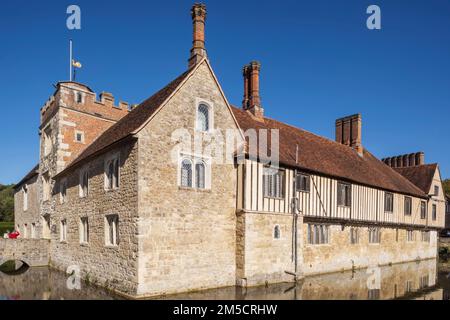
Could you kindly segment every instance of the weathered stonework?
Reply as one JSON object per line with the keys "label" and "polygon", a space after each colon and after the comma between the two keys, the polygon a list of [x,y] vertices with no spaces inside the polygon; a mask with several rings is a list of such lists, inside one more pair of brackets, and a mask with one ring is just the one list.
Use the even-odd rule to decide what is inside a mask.
{"label": "weathered stonework", "polygon": [[[407,242],[406,229],[381,228],[381,241],[378,245],[369,243],[368,232],[368,227],[358,227],[359,241],[357,244],[351,244],[350,239],[350,227],[342,228],[342,225],[329,225],[329,244],[317,245],[307,244],[307,237],[303,237],[303,276],[323,273],[338,272],[355,268],[362,268],[380,266],[397,263],[436,258],[437,254],[437,231],[430,231],[430,241],[426,242],[422,241],[420,231],[415,230],[415,237],[414,241]],[[306,236],[308,225],[304,223],[303,231]]]}
{"label": "weathered stonework", "polygon": [[29,266],[34,267],[47,266],[49,263],[49,241],[45,239],[6,239],[0,238],[0,266],[7,261],[15,261],[13,260],[21,261],[25,263]]}
{"label": "weathered stonework", "polygon": [[[41,220],[39,202],[38,174],[36,174],[29,180],[24,183],[24,184],[17,187],[14,196],[15,220],[15,230],[18,230],[21,234],[21,238],[41,238]],[[27,188],[27,197],[28,199],[26,207],[24,209],[24,188]]]}
{"label": "weathered stonework", "polygon": [[[59,192],[55,193],[53,197],[55,208],[51,216],[52,231],[51,236],[51,266],[64,271],[70,266],[74,265],[79,266],[83,276],[93,282],[127,294],[135,294],[137,286],[137,261],[138,257],[137,228],[138,223],[137,174],[137,145],[130,143],[116,148],[81,167],[89,170],[89,193],[87,197],[80,199],[79,190],[79,170],[75,170],[65,177],[68,184],[66,202],[60,203]],[[104,185],[104,163],[106,158],[118,152],[120,159],[120,189],[106,191]],[[106,215],[115,214],[119,216],[119,233],[120,241],[118,246],[108,246],[105,239]],[[80,222],[82,217],[87,217],[89,222],[89,241],[85,244],[80,242]],[[64,218],[67,222],[67,236],[66,241],[61,241],[60,234],[61,222]]]}
{"label": "weathered stonework", "polygon": [[[198,99],[203,99],[213,105],[214,119],[214,130],[237,129],[232,116],[207,64],[203,63],[139,134],[139,230],[138,234],[139,250],[139,284],[137,294],[147,296],[234,285],[236,264],[235,254],[236,206],[236,172],[233,164],[212,164],[212,184],[210,190],[187,189],[178,187],[178,163],[173,163],[171,157],[176,142],[172,138],[172,132],[177,129],[185,129],[194,137],[195,131],[196,111]],[[191,154],[191,150],[182,150]]]}

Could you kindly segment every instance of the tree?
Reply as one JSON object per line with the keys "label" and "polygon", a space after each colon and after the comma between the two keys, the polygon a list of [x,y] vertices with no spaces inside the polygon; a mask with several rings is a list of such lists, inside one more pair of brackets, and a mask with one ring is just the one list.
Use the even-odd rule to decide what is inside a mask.
{"label": "tree", "polygon": [[13,189],[14,185],[1,185],[0,183],[0,221],[14,221],[14,191]]}
{"label": "tree", "polygon": [[447,179],[443,181],[444,192],[448,195],[450,196],[450,179]]}

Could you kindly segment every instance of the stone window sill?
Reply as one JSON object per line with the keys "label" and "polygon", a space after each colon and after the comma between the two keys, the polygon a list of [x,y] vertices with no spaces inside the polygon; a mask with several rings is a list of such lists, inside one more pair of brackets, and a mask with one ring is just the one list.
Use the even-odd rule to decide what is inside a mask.
{"label": "stone window sill", "polygon": [[64,241],[60,241],[60,244],[68,244],[68,243],[65,239]]}
{"label": "stone window sill", "polygon": [[81,245],[79,246],[84,247],[89,247],[89,243],[85,242],[79,244]]}
{"label": "stone window sill", "polygon": [[105,245],[106,250],[107,249],[118,250],[119,248],[119,246],[117,245]]}
{"label": "stone window sill", "polygon": [[211,193],[211,189],[201,189],[197,188],[185,187],[179,186],[178,189],[184,191],[198,192],[205,193]]}

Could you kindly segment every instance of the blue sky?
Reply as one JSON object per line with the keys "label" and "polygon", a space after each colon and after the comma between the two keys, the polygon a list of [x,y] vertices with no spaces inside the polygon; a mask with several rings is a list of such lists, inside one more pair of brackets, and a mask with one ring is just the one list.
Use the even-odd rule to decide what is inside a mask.
{"label": "blue sky", "polygon": [[[450,113],[450,2],[446,0],[297,1],[228,1],[204,1],[207,5],[206,45],[211,63],[230,102],[239,106],[242,99],[242,66],[255,58],[262,62],[261,93],[266,115],[333,139],[335,118],[359,112],[363,115],[363,145],[378,157],[424,151],[428,162],[439,162],[443,177],[450,177],[449,119]],[[53,84],[68,77],[68,39],[75,40],[75,55],[84,65],[76,80],[88,84],[95,92],[110,91],[118,99],[135,103],[141,102],[186,69],[191,43],[191,23],[189,11],[193,1],[60,1],[2,1],[0,13],[0,96],[2,110],[0,120],[1,150],[0,157],[0,183],[15,183],[38,162],[38,143],[39,109],[53,92]],[[82,12],[82,31],[69,31],[66,27],[66,7],[71,4],[80,5]],[[382,14],[382,30],[371,31],[366,28],[366,8],[373,3],[380,6]]]}

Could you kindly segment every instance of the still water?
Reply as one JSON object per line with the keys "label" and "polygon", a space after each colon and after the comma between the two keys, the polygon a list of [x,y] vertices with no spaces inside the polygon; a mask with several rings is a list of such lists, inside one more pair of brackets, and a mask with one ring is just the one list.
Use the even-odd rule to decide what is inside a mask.
{"label": "still water", "polygon": [[[240,299],[268,299],[273,300],[308,299],[365,299],[421,299],[447,300],[450,296],[450,270],[443,265],[438,265],[435,260],[422,261],[375,268],[308,277],[301,281],[296,286],[288,283],[245,289],[232,287],[164,297],[163,299],[223,299],[227,300]],[[30,268],[25,273],[18,275],[7,275],[0,272],[0,300],[41,300],[54,299],[58,300],[101,299],[121,299],[119,297],[99,288],[82,283],[80,290],[72,290],[68,288],[67,282],[68,278],[64,273],[47,268]]]}

